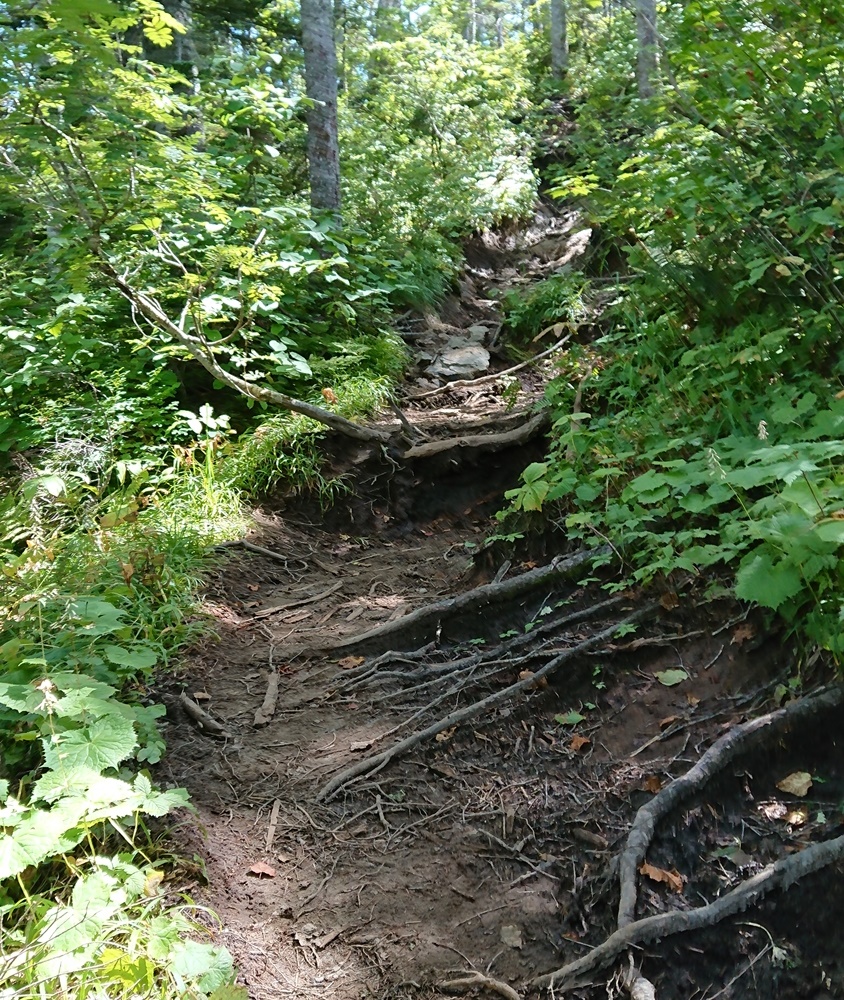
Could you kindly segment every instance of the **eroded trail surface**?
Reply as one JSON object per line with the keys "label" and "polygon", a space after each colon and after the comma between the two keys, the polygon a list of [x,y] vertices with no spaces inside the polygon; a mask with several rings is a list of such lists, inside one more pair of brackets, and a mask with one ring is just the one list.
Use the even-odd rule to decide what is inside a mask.
{"label": "eroded trail surface", "polygon": [[[616,597],[582,581],[587,567],[516,594],[427,619],[406,632],[398,622],[414,610],[493,581],[505,583],[550,561],[553,551],[511,563],[471,559],[534,446],[527,442],[490,453],[460,448],[460,461],[442,456],[396,470],[386,455],[360,462],[354,492],[325,515],[302,504],[258,511],[249,541],[270,552],[232,548],[205,596],[219,635],[194,653],[161,693],[170,706],[166,779],[189,788],[200,815],[178,833],[180,850],[191,835],[208,880],[190,891],[221,915],[221,938],[234,954],[251,998],[423,998],[497,994],[464,982],[476,971],[490,978],[499,995],[535,995],[528,981],[583,954],[616,929],[617,859],[636,811],[733,724],[770,710],[774,683],[790,673],[788,657],[775,640],[760,643],[760,624],[728,602],[706,604],[633,594]],[[840,832],[844,779],[836,746],[842,711],[833,708],[812,727],[742,757],[660,823],[639,888],[639,915],[697,907],[729,891],[769,862]],[[837,940],[844,904],[840,874],[833,866],[712,928],[661,940],[637,953],[637,961],[663,997],[801,997],[819,999],[844,995],[844,968]],[[330,780],[351,765],[521,679],[523,689],[420,742],[318,801]],[[623,995],[615,964],[574,994],[594,998]],[[465,420],[467,395],[451,389],[433,410],[432,421]],[[187,714],[178,698],[183,691],[221,724],[222,732],[211,733]],[[815,777],[811,791],[800,797],[776,786],[797,771]],[[393,622],[397,629],[358,645],[347,640]],[[278,682],[277,704],[256,720],[274,675]],[[542,392],[535,370],[525,372],[524,394]],[[560,666],[532,685],[530,679],[557,656]],[[611,628],[633,614],[641,620],[618,635]],[[483,398],[503,409],[494,382]]]}

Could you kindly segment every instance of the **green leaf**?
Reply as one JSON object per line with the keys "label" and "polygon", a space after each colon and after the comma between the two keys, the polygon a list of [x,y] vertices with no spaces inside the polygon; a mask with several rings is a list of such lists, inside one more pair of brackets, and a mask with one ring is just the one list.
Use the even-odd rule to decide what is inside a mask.
{"label": "green leaf", "polygon": [[154,666],[158,658],[156,652],[148,645],[137,644],[130,649],[121,646],[111,645],[106,645],[102,651],[109,661],[117,665],[124,666],[141,671],[150,669]]}
{"label": "green leaf", "polygon": [[222,986],[227,985],[234,979],[234,969],[232,957],[226,950],[208,943],[189,940],[183,940],[176,943],[171,951],[169,966],[172,973],[186,984],[194,984],[204,992],[212,992]]}
{"label": "green leaf", "polygon": [[571,710],[564,714],[559,714],[554,716],[554,720],[561,725],[572,726],[584,721],[586,717],[576,710]]}
{"label": "green leaf", "polygon": [[117,768],[122,761],[130,757],[138,743],[131,720],[117,716],[109,716],[95,721],[89,728],[56,734],[43,740],[45,762],[48,767],[54,770],[88,767],[98,772]]}
{"label": "green leaf", "polygon": [[687,671],[680,668],[676,668],[663,671],[656,672],[655,676],[661,684],[667,687],[676,686],[689,678]]}
{"label": "green leaf", "polygon": [[754,602],[770,609],[775,610],[800,593],[804,585],[799,569],[788,560],[775,560],[770,551],[763,546],[752,552],[743,560],[736,576],[735,593],[740,599]]}
{"label": "green leaf", "polygon": [[233,984],[226,984],[214,990],[210,995],[209,1000],[248,1000],[248,991],[245,987]]}

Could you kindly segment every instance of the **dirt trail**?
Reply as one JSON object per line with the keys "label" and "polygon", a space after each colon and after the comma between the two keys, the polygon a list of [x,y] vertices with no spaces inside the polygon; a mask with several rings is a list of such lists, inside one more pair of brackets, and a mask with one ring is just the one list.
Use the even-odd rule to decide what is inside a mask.
{"label": "dirt trail", "polygon": [[[613,931],[618,896],[613,865],[637,808],[671,778],[686,771],[725,726],[770,707],[772,683],[789,662],[776,641],[760,644],[760,624],[727,602],[668,607],[637,628],[566,665],[542,685],[420,745],[318,805],[315,794],[337,772],[435,718],[517,680],[528,659],[498,663],[485,674],[470,671],[447,697],[442,683],[406,683],[404,673],[474,654],[577,613],[581,620],[549,635],[564,648],[588,639],[644,601],[639,594],[592,616],[607,594],[578,581],[586,572],[485,611],[445,620],[428,631],[426,656],[396,660],[367,682],[357,652],[326,647],[504,573],[504,579],[531,568],[531,563],[476,565],[471,556],[493,525],[491,518],[531,455],[531,443],[489,454],[461,448],[460,462],[440,457],[396,471],[386,455],[360,461],[355,491],[324,516],[301,504],[256,512],[251,540],[275,554],[233,549],[209,585],[205,603],[219,634],[194,653],[161,692],[170,707],[164,779],[190,789],[199,814],[177,833],[180,852],[191,837],[208,879],[190,892],[221,915],[221,939],[233,952],[252,1000],[324,997],[434,1000],[454,993],[442,984],[476,971],[517,987],[579,955]],[[654,871],[642,879],[639,908],[645,913],[692,907],[716,897],[781,854],[841,831],[844,778],[836,751],[839,711],[807,737],[803,733],[735,765],[661,825],[647,858]],[[639,958],[662,997],[844,997],[844,966],[831,929],[844,906],[840,875],[829,869],[719,927],[659,942]],[[502,411],[494,383],[489,391],[451,390],[438,396],[431,421],[465,420],[467,411]],[[225,726],[223,738],[204,733],[178,705],[183,690]],[[509,267],[522,276],[536,258],[524,244],[494,259],[486,285]],[[802,801],[778,791],[775,783],[796,770],[823,778]],[[253,725],[273,670],[279,675],[279,701],[267,725]],[[470,302],[482,293],[475,276],[471,297],[453,305],[449,326],[478,323]],[[612,970],[576,995],[601,998],[622,992]],[[542,370],[522,374],[524,393],[535,399],[542,386]],[[558,260],[567,250],[558,241],[547,259]]]}

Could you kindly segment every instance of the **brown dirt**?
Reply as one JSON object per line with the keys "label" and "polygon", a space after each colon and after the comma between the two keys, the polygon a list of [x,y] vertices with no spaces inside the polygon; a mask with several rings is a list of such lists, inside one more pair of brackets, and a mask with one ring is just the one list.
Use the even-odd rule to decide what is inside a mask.
{"label": "brown dirt", "polygon": [[[402,534],[392,522],[388,506],[373,505],[366,536],[327,530],[319,523],[258,512],[253,540],[285,556],[286,563],[238,550],[212,581],[205,602],[219,633],[187,662],[177,682],[227,726],[231,739],[215,740],[179,714],[170,721],[167,779],[190,789],[198,810],[196,850],[206,865],[207,885],[196,892],[222,919],[221,939],[233,951],[252,999],[444,997],[437,983],[473,967],[515,985],[576,955],[611,931],[616,894],[611,865],[637,806],[662,782],[687,768],[722,727],[761,707],[779,656],[774,642],[748,656],[744,649],[758,641],[758,623],[735,621],[736,609],[718,604],[695,610],[682,607],[615,645],[668,636],[665,645],[609,650],[548,687],[411,753],[326,805],[313,804],[321,783],[357,757],[428,699],[429,691],[392,701],[388,686],[337,696],[343,658],[316,652],[331,641],[466,587],[467,549],[490,526],[482,510],[486,483],[475,481],[476,499],[463,496]],[[682,895],[651,881],[640,891],[642,912],[697,905],[780,854],[824,834],[841,821],[842,776],[834,754],[837,719],[818,729],[817,738],[741,764],[664,826],[649,855],[649,863],[684,876]],[[645,969],[665,996],[713,996],[773,939],[775,946],[721,996],[844,996],[844,970],[819,933],[842,911],[840,876],[827,871],[722,927],[664,942],[644,958]],[[795,769],[823,777],[811,794],[805,824],[796,827],[779,813],[776,781]],[[496,620],[461,624],[489,640],[531,618],[547,596],[541,593]],[[256,729],[251,721],[264,696],[270,654],[282,677],[278,708],[270,725]],[[690,678],[667,688],[654,675],[682,664]],[[581,606],[596,596],[589,590],[570,585],[561,595]],[[275,606],[327,593],[313,602],[257,618]],[[586,717],[574,728],[554,719],[574,708]],[[274,802],[280,803],[272,846],[266,844]],[[606,996],[605,978],[582,996]]]}
{"label": "brown dirt", "polygon": [[[168,705],[168,754],[159,779],[189,788],[198,811],[173,834],[179,851],[194,850],[206,876],[186,888],[220,916],[219,938],[233,952],[251,999],[429,1000],[450,995],[441,983],[473,968],[517,987],[581,954],[613,931],[617,896],[614,862],[637,808],[665,782],[688,769],[726,726],[771,709],[774,684],[796,673],[791,652],[756,619],[726,601],[702,603],[694,595],[599,653],[566,667],[551,683],[412,750],[323,805],[313,800],[325,781],[360,757],[388,747],[395,727],[406,733],[517,679],[520,662],[459,691],[407,724],[441,689],[401,690],[400,677],[353,689],[343,686],[354,661],[326,646],[492,578],[504,558],[493,549],[474,562],[472,556],[495,526],[492,516],[528,461],[541,457],[541,444],[508,452],[449,455],[408,469],[363,450],[358,460],[337,452],[358,488],[324,515],[303,503],[255,513],[251,540],[277,553],[280,559],[232,548],[209,583],[204,605],[218,633],[190,656],[159,692]],[[841,715],[733,766],[661,825],[647,859],[682,880],[682,890],[646,877],[640,887],[639,915],[708,902],[777,857],[842,831]],[[665,940],[637,956],[660,997],[825,999],[844,996],[844,962],[836,940],[844,909],[841,872],[829,869],[713,929]],[[550,225],[539,216],[534,232],[469,247],[466,287],[445,318],[450,325],[478,323],[480,294],[559,267],[576,219]],[[607,595],[575,582],[521,599],[510,607],[443,623],[430,658],[462,655],[545,620],[545,609],[588,607]],[[409,410],[414,422],[439,426],[507,409],[494,387],[447,391]],[[225,740],[205,734],[180,710],[177,695],[184,689],[226,726]],[[279,672],[281,693],[270,724],[254,727],[271,668]],[[574,994],[594,1000],[623,994],[614,968]],[[782,794],[776,782],[800,769],[816,777],[805,800]],[[605,618],[574,626],[558,638],[564,646],[588,637],[611,621]],[[541,394],[543,375],[529,369],[519,375],[525,399]],[[689,677],[673,687],[660,682],[658,673],[682,667]],[[577,725],[565,720],[574,709],[584,717]]]}

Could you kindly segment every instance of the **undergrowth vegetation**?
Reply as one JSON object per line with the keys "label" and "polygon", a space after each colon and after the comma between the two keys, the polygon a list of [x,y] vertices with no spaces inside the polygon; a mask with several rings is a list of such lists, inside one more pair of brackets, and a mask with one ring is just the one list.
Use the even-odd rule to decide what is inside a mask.
{"label": "undergrowth vegetation", "polygon": [[193,343],[247,386],[258,382],[354,421],[389,402],[405,366],[405,348],[390,326],[395,311],[436,304],[459,272],[461,235],[529,210],[535,189],[531,138],[513,119],[527,110],[526,49],[515,37],[500,49],[467,44],[445,12],[427,11],[426,36],[389,33],[372,45],[370,16],[355,10],[344,24],[344,85],[340,112],[345,218],[314,216],[308,206],[302,61],[297,7],[285,0],[242,5],[223,13],[199,2],[189,31],[157,0],[41,0],[0,7],[0,430],[0,998],[240,997],[229,955],[208,937],[213,920],[172,888],[171,844],[159,844],[160,818],[189,805],[183,789],[157,790],[152,769],[165,749],[150,688],[153,675],[214,624],[196,597],[215,545],[245,533],[244,500],[279,491],[311,490],[326,506],[346,485],[324,473],[319,423],[298,413],[270,412],[199,365]]}
{"label": "undergrowth vegetation", "polygon": [[[603,23],[606,44],[594,46],[588,67],[571,72],[575,130],[558,145],[564,166],[551,168],[549,182],[558,197],[577,197],[601,236],[589,268],[603,283],[614,276],[618,287],[603,317],[603,336],[572,353],[550,390],[555,432],[549,459],[526,470],[521,488],[511,493],[512,513],[543,510],[571,536],[598,547],[610,543],[628,567],[622,585],[669,575],[676,583],[703,573],[783,617],[800,641],[843,655],[844,591],[840,555],[844,534],[842,315],[844,118],[842,112],[841,15],[824,4],[779,2],[731,5],[700,0],[665,11],[671,43],[663,55],[663,89],[654,99],[639,101],[631,73],[619,74],[619,50],[634,48],[634,21],[623,14]],[[563,286],[557,278],[547,292],[534,291],[532,302],[553,301]]]}

